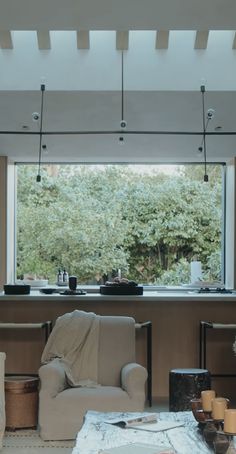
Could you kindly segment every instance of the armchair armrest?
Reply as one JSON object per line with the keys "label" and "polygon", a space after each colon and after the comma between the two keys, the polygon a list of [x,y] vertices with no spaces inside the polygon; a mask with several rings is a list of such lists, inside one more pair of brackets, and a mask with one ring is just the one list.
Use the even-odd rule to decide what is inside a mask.
{"label": "armchair armrest", "polygon": [[146,394],[145,393],[145,385],[147,378],[147,370],[142,366],[136,363],[129,363],[122,368],[121,375],[121,385],[124,390],[128,393],[131,398],[135,396],[142,395]]}
{"label": "armchair armrest", "polygon": [[55,397],[58,393],[62,391],[67,387],[66,382],[66,377],[64,367],[58,359],[54,359],[54,360],[44,365],[39,368],[39,375],[41,386],[40,391],[48,393],[51,397]]}

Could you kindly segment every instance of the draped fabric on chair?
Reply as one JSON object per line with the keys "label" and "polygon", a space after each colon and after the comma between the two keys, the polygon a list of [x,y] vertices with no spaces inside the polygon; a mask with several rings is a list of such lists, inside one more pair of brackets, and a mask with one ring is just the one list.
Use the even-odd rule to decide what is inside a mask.
{"label": "draped fabric on chair", "polygon": [[[145,400],[145,385],[147,377],[147,372],[145,368],[135,362],[135,321],[132,317],[116,316],[102,316],[98,317],[99,328],[98,333],[96,327],[96,335],[89,336],[90,329],[86,315],[81,311],[60,317],[51,334],[42,357],[44,364],[39,370],[39,375],[41,382],[41,387],[39,395],[39,417],[40,435],[45,440],[74,439],[82,426],[85,413],[89,410],[112,412],[110,411],[143,411]],[[94,377],[94,370],[90,376],[90,368],[86,365],[86,374],[82,371],[83,365],[90,358],[96,358],[97,364],[97,377]],[[85,322],[86,327],[80,327],[82,322],[78,321],[78,328],[85,334],[84,341],[76,330],[75,323],[80,316]],[[91,353],[91,349],[84,345],[88,339],[93,342],[97,343],[97,354]],[[72,355],[63,344],[68,338],[69,333],[68,343],[72,350]],[[76,356],[82,354],[82,361],[78,362]],[[63,326],[65,320],[65,331]],[[83,380],[79,381],[81,375]],[[92,322],[91,327],[95,326]]]}
{"label": "draped fabric on chair", "polygon": [[5,430],[5,425],[6,421],[5,414],[5,396],[4,385],[5,367],[5,363],[6,355],[4,352],[0,352],[0,449],[2,449],[2,442]]}

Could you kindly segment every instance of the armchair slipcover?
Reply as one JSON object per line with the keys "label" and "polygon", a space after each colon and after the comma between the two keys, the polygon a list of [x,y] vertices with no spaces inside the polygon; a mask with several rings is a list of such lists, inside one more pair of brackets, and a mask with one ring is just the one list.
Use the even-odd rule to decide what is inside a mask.
{"label": "armchair slipcover", "polygon": [[98,385],[70,386],[65,365],[61,359],[55,358],[39,368],[39,375],[41,382],[41,387],[39,395],[39,424],[41,437],[45,440],[53,440],[74,439],[82,425],[86,411],[91,410],[107,412],[114,411],[143,411],[145,400],[145,384],[147,377],[147,372],[145,368],[135,362],[135,321],[132,317],[114,316],[99,316],[98,350],[97,357],[97,379]]}

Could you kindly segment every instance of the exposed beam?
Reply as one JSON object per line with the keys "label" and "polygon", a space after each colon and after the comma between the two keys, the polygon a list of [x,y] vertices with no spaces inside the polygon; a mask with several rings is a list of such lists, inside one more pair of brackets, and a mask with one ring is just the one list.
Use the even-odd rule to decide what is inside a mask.
{"label": "exposed beam", "polygon": [[236,31],[235,33],[233,42],[232,49],[236,49]]}
{"label": "exposed beam", "polygon": [[169,39],[169,31],[167,30],[160,30],[156,32],[156,46],[155,44],[156,49],[168,49]]}
{"label": "exposed beam", "polygon": [[13,44],[12,40],[11,31],[7,30],[0,30],[0,47],[3,49],[13,49]]}
{"label": "exposed beam", "polygon": [[77,48],[80,49],[89,49],[90,47],[90,40],[89,31],[85,30],[79,30],[81,31],[77,31]]}
{"label": "exposed beam", "polygon": [[37,32],[38,48],[41,50],[47,50],[51,49],[51,43],[50,36],[50,32],[45,30],[43,31],[39,30]]}
{"label": "exposed beam", "polygon": [[207,47],[208,42],[209,30],[205,30],[207,31],[196,31],[196,34],[194,48],[197,49],[206,49]]}
{"label": "exposed beam", "polygon": [[116,34],[116,49],[119,50],[128,50],[129,46],[129,31],[117,31]]}

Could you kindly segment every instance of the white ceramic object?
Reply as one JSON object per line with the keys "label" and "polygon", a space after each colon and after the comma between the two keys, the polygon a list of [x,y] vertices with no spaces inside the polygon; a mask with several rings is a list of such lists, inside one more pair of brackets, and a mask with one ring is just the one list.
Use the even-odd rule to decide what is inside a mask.
{"label": "white ceramic object", "polygon": [[38,279],[30,280],[32,279],[24,279],[22,282],[27,285],[30,285],[32,287],[44,287],[48,285],[48,280]]}

